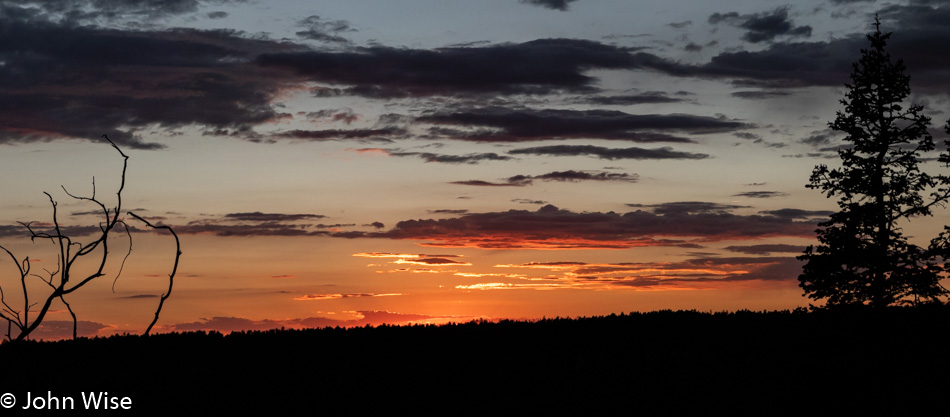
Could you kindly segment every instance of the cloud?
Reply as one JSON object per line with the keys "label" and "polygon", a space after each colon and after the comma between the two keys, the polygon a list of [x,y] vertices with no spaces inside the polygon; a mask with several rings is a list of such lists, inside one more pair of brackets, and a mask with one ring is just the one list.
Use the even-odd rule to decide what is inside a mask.
{"label": "cloud", "polygon": [[782,208],[784,209],[761,211],[760,213],[778,217],[794,219],[801,219],[819,217],[827,217],[834,213],[831,211],[812,211],[790,208]]}
{"label": "cloud", "polygon": [[800,273],[802,262],[792,257],[744,257],[724,258],[716,257],[714,258],[697,258],[678,263],[650,265],[645,270],[646,274],[618,279],[607,280],[611,285],[647,288],[655,287],[694,288],[706,288],[721,283],[760,281],[794,281]]}
{"label": "cloud", "polygon": [[676,151],[669,147],[647,149],[635,147],[625,148],[609,148],[591,145],[553,145],[518,149],[507,152],[512,155],[528,154],[552,156],[573,156],[588,155],[610,160],[621,159],[634,159],[638,160],[653,159],[707,159],[709,154],[693,153]]}
{"label": "cloud", "polygon": [[[63,235],[72,237],[79,236],[88,236],[102,232],[99,226],[80,226],[60,225],[60,231]],[[26,226],[20,225],[0,225],[0,237],[29,237],[30,233]],[[56,235],[54,223],[49,222],[31,221],[33,222],[25,222],[38,234]]]}
{"label": "cloud", "polygon": [[[0,14],[0,90],[0,143],[69,138],[93,140],[105,134],[121,146],[142,149],[162,148],[161,144],[144,142],[137,132],[154,127],[169,129],[197,126],[223,132],[251,133],[253,126],[281,117],[270,103],[283,81],[248,62],[263,51],[296,49],[293,45],[259,39],[251,39],[236,31],[187,29],[127,30],[53,22],[42,16],[24,17],[20,7],[1,7]],[[147,2],[163,14],[169,8],[181,7],[188,9],[191,2]],[[95,2],[100,11],[123,7],[120,2]],[[136,8],[144,5],[142,1],[135,1]]]}
{"label": "cloud", "polygon": [[684,202],[670,202],[650,205],[634,204],[627,204],[627,206],[637,208],[650,208],[654,213],[662,215],[673,215],[706,214],[727,214],[735,209],[746,208],[750,206],[730,205],[708,202],[686,201]]}
{"label": "cloud", "polygon": [[760,90],[757,90],[755,91],[740,91],[731,93],[732,96],[740,98],[747,99],[757,100],[788,96],[788,95],[792,94],[786,91]]}
{"label": "cloud", "polygon": [[310,219],[314,219],[327,218],[323,215],[309,214],[293,214],[273,213],[251,212],[246,212],[244,213],[227,213],[224,217],[229,220],[249,221],[268,222],[295,221]]}
{"label": "cloud", "polygon": [[468,130],[446,129],[431,129],[430,133],[444,138],[480,142],[514,142],[573,139],[596,139],[619,140],[644,143],[661,142],[688,143],[694,141],[665,132],[692,133],[696,134],[731,131],[748,127],[747,124],[727,119],[683,114],[652,114],[640,115],[611,110],[514,109],[494,107],[481,108],[448,112],[438,112],[417,118],[417,122],[446,126],[461,126]]}
{"label": "cloud", "polygon": [[328,119],[332,121],[342,121],[348,125],[361,118],[351,108],[343,108],[341,109],[326,109],[318,111],[307,112],[302,114],[309,120],[319,120]]}
{"label": "cloud", "polygon": [[796,221],[784,217],[753,215],[737,215],[724,210],[720,211],[704,210],[693,212],[686,210],[651,212],[640,210],[623,214],[591,212],[577,213],[548,205],[536,211],[512,210],[504,212],[468,213],[455,218],[400,221],[392,230],[380,232],[356,232],[332,235],[347,238],[379,238],[423,241],[421,245],[440,247],[469,247],[487,249],[616,249],[646,246],[674,246],[697,247],[697,242],[705,242],[780,236],[813,237],[816,224],[810,221]]}
{"label": "cloud", "polygon": [[[25,6],[32,6],[20,8],[20,13],[30,13],[35,14],[39,17],[67,24],[93,24],[100,21],[129,20],[154,20],[197,12],[201,4],[211,2],[198,0],[165,0],[161,1],[143,0],[71,0],[67,1],[55,0],[35,0],[21,3]],[[219,4],[230,3],[228,1],[217,0],[213,2]]]}
{"label": "cloud", "polygon": [[[700,289],[711,288],[725,284],[757,281],[778,283],[794,281],[800,272],[802,263],[793,257],[699,257],[677,262],[590,263],[568,261],[562,262],[531,262],[523,264],[496,265],[496,267],[511,270],[525,269],[529,271],[540,269],[550,271],[544,278],[531,278],[531,274],[504,274],[514,282],[495,282],[459,286],[455,288],[468,290],[521,289],[548,290],[561,288],[599,290],[611,288],[629,288],[659,290],[666,289]],[[526,280],[535,282],[522,283]]]}
{"label": "cloud", "polygon": [[564,39],[541,39],[517,44],[503,44],[473,47],[453,47],[425,50],[378,46],[354,49],[342,52],[308,51],[263,53],[254,61],[263,68],[280,69],[312,82],[344,86],[342,93],[367,97],[382,98],[471,95],[476,94],[545,94],[557,92],[589,92],[597,90],[593,87],[595,79],[585,73],[590,70],[636,68],[640,63],[627,49],[586,40]]}
{"label": "cloud", "polygon": [[398,313],[385,311],[367,310],[355,311],[357,317],[352,319],[336,319],[324,317],[311,317],[277,320],[268,319],[257,320],[235,317],[220,317],[202,318],[198,321],[187,323],[180,323],[168,326],[168,331],[218,331],[224,333],[228,333],[236,331],[253,331],[283,328],[300,329],[307,328],[376,326],[384,324],[396,325],[423,322],[428,322],[432,320],[445,321],[449,319],[461,320],[473,317],[457,316],[436,316],[417,314]]}
{"label": "cloud", "polygon": [[685,20],[687,21],[670,23],[666,24],[674,28],[681,29],[686,27],[692,25],[693,22],[690,20]]}
{"label": "cloud", "polygon": [[311,220],[326,218],[326,216],[313,214],[297,214],[247,212],[243,213],[231,213],[215,218],[195,220],[183,225],[172,225],[177,234],[211,234],[224,237],[229,236],[324,236],[333,233],[341,233],[341,228],[355,226],[355,224],[330,224],[316,223]]}
{"label": "cloud", "polygon": [[493,153],[475,153],[464,155],[449,155],[424,152],[404,152],[389,150],[384,150],[389,156],[400,157],[417,157],[422,159],[426,162],[444,163],[453,164],[476,164],[483,161],[506,161],[516,159],[508,156],[500,155]]}
{"label": "cloud", "polygon": [[[733,79],[737,85],[777,90],[813,86],[839,87],[848,82],[848,76],[852,70],[852,63],[860,58],[860,50],[869,46],[864,32],[816,42],[772,42],[764,49],[752,51],[743,50],[723,52],[713,57],[707,64],[687,65],[644,52],[632,53],[639,67],[652,69],[672,76]],[[946,68],[950,67],[950,45],[945,40],[950,38],[950,27],[944,23],[950,19],[950,8],[940,4],[919,4],[887,6],[878,11],[883,21],[882,30],[886,32],[891,28],[896,31],[887,43],[894,59],[903,59],[912,77],[912,87],[916,93],[941,94],[950,89]],[[713,23],[724,22],[733,24],[746,22],[763,23],[762,30],[749,30],[747,37],[766,40],[773,35],[779,36],[796,35],[799,27],[782,34],[780,29],[786,27],[781,22],[790,23],[782,8],[769,13],[754,15],[740,15],[736,13],[714,14],[709,18]],[[766,19],[752,19],[756,16]]]}
{"label": "cloud", "polygon": [[456,285],[454,288],[464,290],[489,290],[512,289],[552,289],[564,287],[564,285],[559,283],[510,283],[492,282],[490,283],[481,283],[466,285]]}
{"label": "cloud", "polygon": [[341,33],[357,31],[351,27],[348,21],[340,20],[326,20],[317,15],[312,15],[299,21],[297,25],[305,29],[294,33],[301,38],[323,42],[345,44],[350,43],[347,39],[339,35]]}
{"label": "cloud", "polygon": [[789,194],[785,193],[776,191],[749,191],[732,195],[735,197],[763,198],[770,198],[786,196]]}
{"label": "cloud", "polygon": [[369,253],[358,253],[351,255],[356,257],[383,258],[415,259],[430,258],[446,258],[461,257],[461,255],[441,254],[434,255],[428,254],[404,254],[398,253],[376,252]]}
{"label": "cloud", "polygon": [[392,127],[386,127],[374,129],[337,129],[315,130],[293,130],[285,132],[276,133],[270,136],[276,139],[296,139],[312,141],[345,140],[378,141],[388,142],[395,138],[405,137],[407,133],[404,129]]}
{"label": "cloud", "polygon": [[471,266],[471,263],[442,258],[431,258],[401,258],[391,263],[398,264],[410,264],[415,265],[438,266]]}
{"label": "cloud", "polygon": [[599,171],[581,171],[569,170],[567,171],[557,171],[545,174],[534,176],[518,176],[531,180],[557,181],[566,182],[591,181],[607,181],[630,182],[637,182],[639,178],[638,174],[614,173]]}
{"label": "cloud", "polygon": [[803,246],[783,244],[763,244],[761,245],[735,246],[729,246],[723,249],[728,251],[748,254],[761,255],[769,255],[774,252],[793,253],[799,253],[803,252],[805,248]]}
{"label": "cloud", "polygon": [[338,299],[351,298],[373,297],[377,297],[400,296],[400,293],[386,293],[382,294],[376,293],[337,293],[335,294],[308,294],[293,298],[293,300],[300,301],[312,301]]}
{"label": "cloud", "polygon": [[519,175],[510,177],[501,183],[495,183],[477,180],[461,181],[450,182],[454,184],[482,186],[524,186],[531,185],[534,180],[568,182],[592,181],[611,182],[637,182],[639,178],[638,174],[617,173],[613,173],[601,171],[582,171],[569,170],[565,171],[557,171],[535,176],[527,175]]}
{"label": "cloud", "polygon": [[788,6],[778,8],[770,12],[742,15],[735,12],[725,13],[715,13],[708,18],[708,23],[715,24],[724,22],[741,28],[747,31],[743,37],[746,41],[754,43],[773,40],[776,36],[797,37],[810,37],[813,29],[809,26],[794,26],[788,15]]}
{"label": "cloud", "polygon": [[684,99],[672,97],[662,92],[652,91],[638,94],[626,95],[616,95],[606,96],[596,95],[580,97],[575,98],[573,101],[580,103],[594,104],[599,105],[615,105],[622,106],[642,104],[653,104],[682,102]]}
{"label": "cloud", "polygon": [[468,210],[464,209],[440,209],[436,210],[429,210],[428,212],[432,214],[464,214],[468,212]]}
{"label": "cloud", "polygon": [[825,129],[818,131],[814,131],[807,137],[801,140],[801,142],[816,148],[824,149],[838,143],[837,138],[842,135],[830,129]]}
{"label": "cloud", "polygon": [[764,50],[750,51],[724,52],[712,58],[708,63],[694,67],[684,67],[676,68],[681,74],[711,78],[725,77],[740,80],[738,84],[777,89],[811,86],[839,86],[847,82],[852,62],[858,58],[860,49],[866,46],[858,36],[824,42],[774,43]]}
{"label": "cloud", "polygon": [[520,187],[524,186],[529,185],[529,183],[521,182],[503,182],[499,183],[480,180],[465,180],[463,181],[456,181],[450,182],[450,184],[463,185],[475,186],[492,187]]}
{"label": "cloud", "polygon": [[555,10],[563,11],[567,11],[569,3],[574,2],[578,0],[519,0],[519,2],[533,5]]}
{"label": "cloud", "polygon": [[[30,338],[45,340],[52,340],[71,339],[73,335],[73,322],[70,320],[45,320],[30,334]],[[77,320],[76,335],[80,337],[94,337],[99,335],[100,331],[111,328],[112,326],[96,322],[81,320]],[[10,336],[15,337],[19,334],[14,329]]]}
{"label": "cloud", "polygon": [[513,199],[512,202],[523,204],[544,205],[550,204],[546,201],[542,200],[538,200],[526,199],[521,198],[519,199]]}

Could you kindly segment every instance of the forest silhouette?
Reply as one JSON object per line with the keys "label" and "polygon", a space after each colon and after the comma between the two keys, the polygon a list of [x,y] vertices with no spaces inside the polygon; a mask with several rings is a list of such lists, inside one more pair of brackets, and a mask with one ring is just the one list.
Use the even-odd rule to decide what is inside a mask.
{"label": "forest silhouette", "polygon": [[558,318],[535,321],[483,321],[454,324],[234,332],[196,332],[0,344],[7,382],[3,388],[23,399],[26,391],[76,397],[88,390],[130,397],[136,412],[241,413],[348,415],[408,414],[469,415],[529,413],[533,415],[585,415],[611,413],[650,415],[674,413],[704,414],[715,411],[762,415],[798,415],[819,411],[852,415],[861,412],[912,414],[944,409],[947,384],[940,376],[950,372],[950,363],[937,359],[950,325],[950,308],[941,305],[915,308],[808,310],[760,312],[703,313],[694,311],[662,311],[570,319]]}

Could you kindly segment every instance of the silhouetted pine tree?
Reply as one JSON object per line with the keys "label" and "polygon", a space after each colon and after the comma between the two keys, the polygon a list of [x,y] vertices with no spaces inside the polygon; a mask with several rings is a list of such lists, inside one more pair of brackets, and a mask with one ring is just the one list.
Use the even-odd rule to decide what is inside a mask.
{"label": "silhouetted pine tree", "polygon": [[[860,60],[854,64],[846,95],[841,101],[845,108],[829,126],[846,134],[845,140],[852,146],[839,150],[842,168],[830,169],[825,165],[816,166],[806,187],[823,191],[828,198],[837,198],[840,210],[819,225],[817,246],[809,246],[798,259],[806,261],[799,279],[801,287],[809,298],[826,301],[828,306],[859,304],[881,307],[902,303],[938,302],[949,292],[938,283],[950,265],[946,262],[950,232],[948,227],[925,248],[909,243],[901,228],[901,223],[915,217],[932,215],[932,208],[944,205],[950,196],[950,176],[930,175],[918,169],[920,154],[934,150],[935,146],[928,129],[930,118],[922,114],[922,105],[903,106],[910,93],[909,77],[901,60],[893,62],[885,47],[890,34],[880,32],[880,21],[876,19],[875,32],[867,35],[872,48],[862,50]],[[950,167],[950,153],[944,151],[937,160]]]}

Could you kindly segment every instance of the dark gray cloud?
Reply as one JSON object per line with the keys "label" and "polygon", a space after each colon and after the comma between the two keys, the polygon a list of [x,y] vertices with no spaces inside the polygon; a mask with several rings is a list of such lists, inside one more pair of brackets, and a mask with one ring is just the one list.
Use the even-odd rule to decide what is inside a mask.
{"label": "dark gray cloud", "polygon": [[598,95],[579,97],[574,100],[574,102],[601,105],[616,105],[621,106],[641,104],[649,104],[666,103],[681,102],[683,99],[670,96],[662,92],[652,91],[637,94],[625,95],[601,96]]}
{"label": "dark gray cloud", "polygon": [[807,86],[842,86],[848,79],[852,62],[859,58],[861,48],[866,46],[858,36],[825,42],[797,43],[774,43],[764,50],[752,51],[724,52],[712,58],[709,63],[693,68],[684,68],[678,69],[685,73],[702,77],[723,77],[737,79],[741,85],[757,86],[777,89]]}
{"label": "dark gray cloud", "polygon": [[393,127],[385,127],[373,129],[337,129],[315,130],[294,130],[273,134],[270,138],[277,139],[295,139],[311,141],[348,140],[389,142],[395,139],[405,137],[407,133],[405,129]]}
{"label": "dark gray cloud", "polygon": [[749,191],[732,195],[735,197],[763,198],[770,198],[786,196],[789,194],[785,193],[776,191]]}
{"label": "dark gray cloud", "polygon": [[323,215],[311,214],[293,214],[273,213],[251,212],[247,212],[245,213],[229,213],[224,216],[227,220],[247,221],[270,222],[293,221],[299,221],[301,220],[327,218]]}
{"label": "dark gray cloud", "polygon": [[494,182],[479,180],[465,180],[463,181],[456,181],[450,182],[450,184],[465,185],[473,186],[494,187],[519,187],[528,185],[527,183],[521,182]]}
{"label": "dark gray cloud", "polygon": [[619,173],[615,173],[599,171],[582,171],[568,170],[566,171],[557,171],[545,174],[534,176],[525,176],[511,177],[520,179],[520,177],[530,180],[558,181],[565,182],[592,181],[607,181],[630,182],[637,182],[639,178],[638,174]]}
{"label": "dark gray cloud", "polygon": [[529,4],[555,10],[563,11],[567,11],[569,3],[574,2],[578,0],[518,0],[522,3]]}
{"label": "dark gray cloud", "polygon": [[[860,58],[860,49],[869,47],[864,33],[816,42],[774,42],[764,49],[756,51],[733,51],[720,53],[707,63],[695,66],[682,64],[644,52],[633,53],[638,66],[652,69],[676,76],[732,79],[738,85],[774,89],[783,89],[810,86],[827,86],[840,87],[849,81],[848,77],[852,69],[851,64]],[[944,3],[895,5],[883,8],[878,12],[883,22],[881,29],[885,32],[894,31],[887,46],[894,59],[901,59],[906,63],[908,73],[912,76],[911,85],[915,92],[943,94],[950,89],[946,70],[950,65],[950,27],[944,23],[950,20],[950,7]],[[720,21],[744,18],[736,14],[718,14],[711,20]],[[869,24],[867,31],[874,31]]]}
{"label": "dark gray cloud", "polygon": [[734,132],[733,135],[734,136],[742,139],[751,140],[755,141],[762,140],[761,136],[758,135],[750,132]]}
{"label": "dark gray cloud", "polygon": [[305,29],[294,33],[301,38],[323,42],[343,44],[348,44],[349,40],[339,34],[357,31],[351,27],[349,22],[341,20],[326,20],[317,15],[312,15],[302,20],[297,24]]}
{"label": "dark gray cloud", "polygon": [[525,186],[533,184],[534,180],[548,181],[571,182],[590,181],[613,182],[637,182],[639,178],[638,174],[619,173],[615,173],[599,171],[582,171],[569,170],[565,171],[557,171],[539,175],[520,175],[509,177],[503,182],[491,182],[478,180],[460,181],[451,182],[453,184],[483,186]]}
{"label": "dark gray cloud", "polygon": [[646,208],[651,209],[653,213],[667,216],[671,216],[695,214],[725,214],[729,213],[733,210],[741,208],[748,208],[748,206],[730,205],[710,202],[688,201],[683,202],[669,202],[651,205],[635,204],[627,204],[628,207],[639,208]]}
{"label": "dark gray cloud", "polygon": [[693,42],[691,42],[684,46],[684,50],[691,52],[697,52],[702,51],[703,48],[704,47]]}
{"label": "dark gray cloud", "polygon": [[788,15],[788,7],[786,6],[768,12],[742,15],[735,12],[725,13],[715,13],[708,18],[708,22],[712,24],[727,23],[746,30],[743,39],[749,42],[756,43],[766,41],[772,41],[776,36],[797,37],[809,37],[812,32],[811,26],[794,26]]}
{"label": "dark gray cloud", "polygon": [[426,162],[457,164],[476,164],[483,161],[505,161],[514,159],[514,158],[494,153],[477,153],[462,155],[450,155],[421,152],[405,152],[388,150],[384,150],[388,155],[396,157],[417,157],[422,159]]}
{"label": "dark gray cloud", "polygon": [[[324,236],[334,233],[340,233],[342,228],[355,226],[355,224],[330,224],[316,223],[315,220],[326,218],[326,216],[314,214],[293,214],[277,213],[246,212],[242,213],[230,213],[222,216],[192,221],[183,225],[173,225],[174,230],[180,235],[195,234],[210,234],[218,236],[241,236],[245,237],[262,236]],[[368,227],[383,228],[382,223],[364,225]]]}
{"label": "dark gray cloud", "polygon": [[627,49],[585,40],[563,39],[541,39],[517,44],[505,44],[476,47],[453,47],[430,50],[407,49],[378,46],[339,52],[309,51],[261,54],[255,61],[263,67],[281,69],[314,82],[350,86],[342,89],[341,93],[378,98],[389,98],[419,96],[489,94],[549,93],[567,91],[591,92],[596,90],[593,86],[595,78],[585,74],[588,70],[636,68],[639,64],[637,58]]}
{"label": "dark gray cloud", "polygon": [[816,148],[826,148],[833,144],[838,143],[835,139],[842,135],[830,129],[826,129],[819,131],[814,131],[807,137],[801,140],[801,142]]}
{"label": "dark gray cloud", "polygon": [[[59,229],[62,235],[72,237],[93,235],[101,232],[100,226],[80,226],[60,225]],[[25,225],[0,225],[0,237],[14,237],[29,238],[31,234]],[[38,234],[56,235],[55,225],[49,222],[32,221],[23,223],[29,224],[31,229]]]}
{"label": "dark gray cloud", "polygon": [[545,205],[550,204],[546,201],[542,200],[538,200],[526,199],[521,198],[519,199],[513,199],[512,202],[523,204],[541,205]]}
{"label": "dark gray cloud", "polygon": [[436,210],[429,210],[428,212],[432,214],[464,214],[468,212],[468,210],[464,209],[440,209]]}
{"label": "dark gray cloud", "polygon": [[303,113],[304,112],[298,113],[303,115],[310,120],[328,120],[338,122],[343,122],[348,125],[358,120],[361,117],[352,110],[354,109],[346,108],[342,108],[340,109],[327,109]]}
{"label": "dark gray cloud", "polygon": [[778,217],[796,219],[800,219],[820,217],[827,217],[834,213],[831,211],[812,211],[790,208],[784,208],[782,209],[765,211],[761,211],[760,213]]}
{"label": "dark gray cloud", "polygon": [[508,154],[528,154],[552,156],[576,156],[587,155],[609,160],[622,159],[634,159],[638,160],[653,159],[704,159],[710,156],[706,154],[675,151],[669,147],[647,149],[634,147],[628,148],[609,148],[591,145],[552,145],[511,150]]}
{"label": "dark gray cloud", "polygon": [[763,90],[756,90],[754,91],[739,91],[731,93],[732,96],[745,99],[751,99],[755,100],[762,99],[767,99],[787,96],[792,93],[785,91]]}
{"label": "dark gray cloud", "polygon": [[687,21],[669,23],[668,26],[670,26],[674,28],[681,29],[686,27],[692,25],[693,22],[690,20],[685,20]]}
{"label": "dark gray cloud", "polygon": [[[699,247],[696,242],[704,242],[779,236],[813,237],[816,224],[810,221],[796,221],[783,217],[752,215],[737,215],[726,211],[680,212],[664,214],[639,210],[623,214],[591,212],[578,213],[547,205],[536,211],[510,210],[506,212],[468,213],[455,218],[399,221],[393,229],[383,232],[356,232],[332,234],[336,237],[406,239],[422,241],[424,245],[444,247],[470,247],[504,249],[533,248],[626,248],[642,246],[668,246]],[[670,240],[669,237],[690,238],[695,240]]]}
{"label": "dark gray cloud", "polygon": [[660,115],[656,114],[639,115],[610,110],[510,109],[498,107],[488,107],[475,109],[435,113],[417,118],[417,122],[442,125],[467,127],[467,130],[445,129],[430,130],[434,134],[453,139],[484,142],[516,142],[561,139],[597,139],[620,140],[644,143],[655,142],[692,142],[691,139],[671,135],[664,132],[706,133],[730,131],[747,127],[747,124],[727,119],[681,114]]}
{"label": "dark gray cloud", "polygon": [[729,246],[723,249],[732,252],[759,255],[769,255],[774,252],[785,253],[802,253],[806,247],[798,245],[778,244],[763,244],[761,245],[735,246]]}
{"label": "dark gray cloud", "polygon": [[156,19],[193,13],[198,11],[201,4],[222,4],[228,1],[172,0],[31,0],[20,2],[21,12],[28,12],[36,14],[38,18],[53,19],[71,23],[93,23],[98,20],[131,19]]}
{"label": "dark gray cloud", "polygon": [[192,125],[247,132],[255,125],[280,117],[270,103],[280,84],[279,78],[247,63],[262,51],[294,49],[291,45],[244,37],[241,33],[224,30],[168,29],[149,31],[124,30],[56,23],[22,15],[19,8],[0,5],[0,74],[0,142],[7,142],[67,138],[95,139],[105,134],[122,146],[145,149],[158,148],[162,145],[143,142],[136,132],[150,127],[175,128]]}

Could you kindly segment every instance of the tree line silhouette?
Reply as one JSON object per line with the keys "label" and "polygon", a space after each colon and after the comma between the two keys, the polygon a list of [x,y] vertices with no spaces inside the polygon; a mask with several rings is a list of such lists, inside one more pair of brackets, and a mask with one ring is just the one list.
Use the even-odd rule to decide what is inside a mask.
{"label": "tree line silhouette", "polygon": [[354,415],[408,413],[415,415],[550,414],[650,414],[728,412],[743,414],[802,415],[818,407],[830,413],[891,412],[909,414],[942,408],[947,382],[930,377],[950,372],[950,363],[932,359],[947,338],[941,330],[950,326],[950,312],[946,306],[883,309],[706,313],[691,311],[661,311],[582,318],[555,318],[536,321],[485,321],[454,324],[234,332],[191,332],[43,342],[30,341],[0,345],[0,357],[17,359],[4,362],[4,373],[16,376],[16,383],[5,388],[20,396],[26,391],[79,396],[80,391],[106,391],[113,395],[130,397],[137,412],[241,413],[317,413],[323,415]]}

